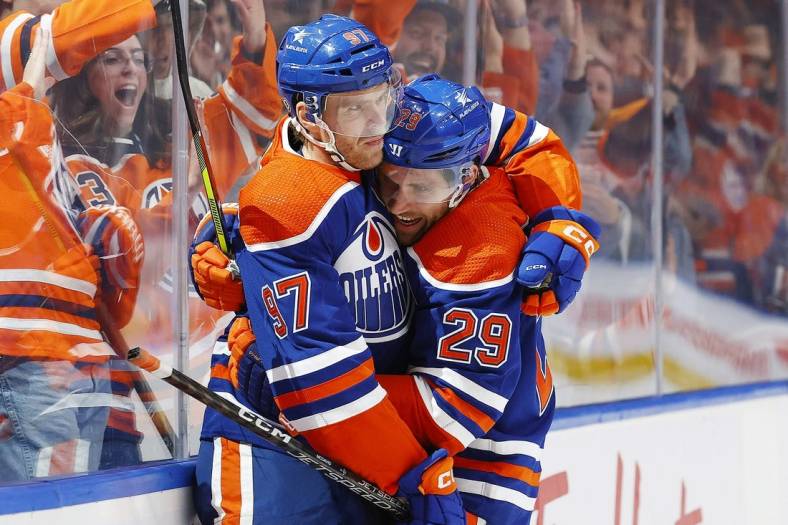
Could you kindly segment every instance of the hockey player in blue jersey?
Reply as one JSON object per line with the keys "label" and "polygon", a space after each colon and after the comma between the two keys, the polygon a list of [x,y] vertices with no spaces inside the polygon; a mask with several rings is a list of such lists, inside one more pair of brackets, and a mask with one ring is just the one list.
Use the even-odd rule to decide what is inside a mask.
{"label": "hockey player in blue jersey", "polygon": [[[339,462],[391,493],[407,498],[413,511],[413,523],[464,523],[464,514],[451,471],[453,462],[444,449],[425,451],[399,415],[374,376],[375,366],[397,370],[407,357],[401,350],[413,304],[393,228],[381,203],[361,178],[361,170],[373,168],[382,161],[383,136],[391,127],[400,87],[388,50],[365,26],[346,18],[326,14],[314,23],[290,29],[280,43],[277,59],[277,83],[289,114],[280,121],[257,174],[240,193],[237,255],[251,324],[261,339],[256,348],[278,405],[294,429],[319,452]],[[197,509],[203,523],[306,524],[365,523],[378,521],[362,499],[208,409],[205,416],[197,469]],[[233,371],[224,366],[220,349],[212,364],[211,388],[233,395],[242,404],[254,405],[232,385]]]}
{"label": "hockey player in blue jersey", "polygon": [[[386,136],[384,163],[377,170],[374,186],[392,216],[399,242],[403,247],[406,272],[416,300],[409,351],[407,375],[377,375],[401,416],[426,449],[442,447],[455,457],[455,475],[469,523],[528,524],[534,508],[541,470],[540,458],[555,406],[554,391],[541,331],[541,317],[521,314],[522,289],[514,280],[526,239],[523,227],[528,219],[518,204],[511,182],[503,168],[481,166],[490,142],[490,116],[480,90],[428,75],[406,86],[400,112],[409,116]],[[559,259],[571,275],[582,275],[590,255],[568,235],[591,241],[588,252],[593,253],[599,226],[588,216],[565,207],[552,207],[536,215],[528,228],[532,241],[524,256],[538,266]]]}

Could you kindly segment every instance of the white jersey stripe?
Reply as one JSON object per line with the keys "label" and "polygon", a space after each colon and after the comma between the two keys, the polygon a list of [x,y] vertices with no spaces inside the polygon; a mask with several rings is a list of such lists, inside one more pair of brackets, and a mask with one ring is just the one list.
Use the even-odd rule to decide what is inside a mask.
{"label": "white jersey stripe", "polygon": [[502,105],[493,102],[490,113],[491,121],[491,130],[490,139],[485,157],[483,160],[482,164],[485,164],[488,160],[496,144],[499,140],[499,135],[505,113],[506,108]]}
{"label": "white jersey stripe", "polygon": [[543,141],[547,136],[550,130],[549,128],[534,119],[532,119],[535,125],[534,129],[529,139],[527,144],[526,149],[531,147]]}
{"label": "white jersey stripe", "polygon": [[73,472],[87,472],[90,468],[90,457],[91,441],[80,439],[76,439],[76,447],[74,459],[74,467]]}
{"label": "white jersey stripe", "polygon": [[296,378],[331,366],[343,360],[361,353],[367,351],[367,346],[363,337],[359,337],[358,339],[344,346],[338,346],[314,356],[290,363],[285,364],[271,369],[266,372],[269,382],[272,383],[283,380]]}
{"label": "white jersey stripe", "polygon": [[92,283],[83,280],[44,270],[26,269],[2,269],[0,272],[0,282],[34,282],[57,286],[69,290],[81,293],[93,298],[96,292],[96,286]]}
{"label": "white jersey stripe", "polygon": [[304,232],[289,238],[278,241],[259,243],[246,246],[249,252],[256,252],[281,248],[294,245],[309,239],[323,222],[325,218],[337,202],[347,193],[359,186],[356,182],[348,181],[337,189],[326,202]]}
{"label": "white jersey stripe", "polygon": [[480,495],[487,498],[513,504],[527,511],[533,511],[535,504],[535,498],[530,497],[516,490],[486,482],[479,481],[460,478],[456,478],[457,485],[459,492]]}
{"label": "white jersey stripe", "polygon": [[34,16],[28,13],[24,13],[19,15],[9,24],[4,32],[0,41],[0,60],[2,60],[2,73],[6,91],[12,88],[16,85],[13,70],[13,62],[11,54],[13,50],[12,46],[14,35],[18,27],[26,22]]}
{"label": "white jersey stripe", "polygon": [[425,407],[437,425],[456,439],[465,447],[476,438],[470,431],[444,411],[437,403],[433,395],[430,387],[422,377],[414,376],[414,380]]}
{"label": "white jersey stripe", "polygon": [[408,372],[412,374],[416,373],[421,374],[425,374],[437,378],[483,403],[502,413],[508,403],[508,399],[478,384],[454,370],[449,368],[415,367],[411,367]]}
{"label": "white jersey stripe", "polygon": [[213,441],[214,447],[213,451],[211,477],[211,504],[217,515],[213,523],[220,524],[225,517],[225,513],[222,507],[222,487],[221,483],[222,463],[222,438],[216,437]]}
{"label": "white jersey stripe", "polygon": [[253,468],[252,447],[247,444],[239,444],[240,476],[241,504],[239,520],[239,525],[253,525],[254,511],[254,501]]}
{"label": "white jersey stripe", "polygon": [[300,432],[311,430],[323,427],[343,421],[370,409],[382,401],[386,395],[386,391],[378,385],[372,391],[352,402],[347,404],[327,411],[302,418],[290,421],[293,427]]}
{"label": "white jersey stripe", "polygon": [[255,161],[258,156],[255,149],[250,131],[244,123],[239,119],[235,113],[231,112],[230,117],[231,122],[244,152],[248,165]]}
{"label": "white jersey stripe", "polygon": [[537,461],[541,461],[541,457],[543,452],[543,448],[535,443],[527,441],[510,440],[504,441],[496,441],[484,438],[479,438],[469,444],[467,448],[488,451],[501,455],[523,455],[531,457]]}
{"label": "white jersey stripe", "polygon": [[219,341],[217,340],[212,351],[212,355],[225,355],[230,356],[231,354],[228,345],[227,341]]}
{"label": "white jersey stripe", "polygon": [[225,80],[222,85],[224,92],[231,104],[239,109],[241,113],[255,123],[259,127],[263,129],[272,129],[276,126],[277,121],[271,120],[262,115],[256,108],[234,90],[229,81]]}
{"label": "white jersey stripe", "polygon": [[78,336],[98,340],[102,340],[101,334],[96,330],[87,329],[74,324],[44,319],[26,319],[3,317],[0,320],[0,329],[5,329],[19,331],[44,331],[66,335]]}
{"label": "white jersey stripe", "polygon": [[51,28],[52,20],[52,14],[45,14],[41,16],[40,26],[42,30],[46,29],[49,33],[49,40],[47,44],[46,55],[46,62],[47,68],[50,73],[58,82],[69,78],[69,75],[63,70],[56,53],[54,43],[54,36]]}
{"label": "white jersey stripe", "polygon": [[412,247],[407,247],[407,254],[415,261],[418,267],[420,275],[433,287],[450,291],[479,291],[494,288],[505,285],[513,281],[514,272],[504,277],[495,280],[477,283],[464,284],[450,283],[444,282],[437,279],[430,274]]}

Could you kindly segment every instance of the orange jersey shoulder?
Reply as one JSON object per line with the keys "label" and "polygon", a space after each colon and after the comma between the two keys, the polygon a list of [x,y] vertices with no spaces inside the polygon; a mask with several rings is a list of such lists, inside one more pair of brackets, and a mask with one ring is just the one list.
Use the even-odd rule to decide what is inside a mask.
{"label": "orange jersey shoulder", "polygon": [[504,171],[499,168],[491,168],[487,179],[468,194],[462,202],[436,223],[412,249],[411,253],[415,252],[424,270],[433,278],[443,283],[458,284],[474,284],[494,281],[511,275],[519,260],[525,238],[522,228],[526,221],[526,216],[517,203],[512,186]]}
{"label": "orange jersey shoulder", "polygon": [[284,118],[276,129],[274,141],[263,159],[263,166],[246,186],[240,191],[240,231],[246,245],[282,241],[304,233],[345,193],[357,187],[360,181],[359,176],[336,167],[305,159],[291,149],[287,136],[288,119]]}

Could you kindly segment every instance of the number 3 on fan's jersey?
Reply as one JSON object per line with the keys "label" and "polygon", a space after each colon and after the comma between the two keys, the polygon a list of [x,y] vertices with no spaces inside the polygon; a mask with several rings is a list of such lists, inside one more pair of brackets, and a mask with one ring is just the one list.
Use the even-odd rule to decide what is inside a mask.
{"label": "number 3 on fan's jersey", "polygon": [[308,273],[303,272],[291,276],[285,277],[274,282],[274,291],[267,285],[263,286],[262,295],[265,307],[272,322],[272,326],[276,335],[281,339],[288,335],[288,327],[276,301],[294,293],[294,311],[292,325],[292,332],[298,332],[307,328],[309,323],[309,313],[311,290],[311,283]]}
{"label": "number 3 on fan's jersey", "polygon": [[[438,343],[438,359],[469,364],[474,357],[480,365],[498,369],[507,359],[511,332],[511,320],[507,315],[496,313],[488,314],[480,323],[474,311],[461,308],[454,308],[444,313],[443,324],[457,326],[457,329],[441,338]],[[477,347],[473,350],[462,348],[458,345],[477,336],[485,346]]]}

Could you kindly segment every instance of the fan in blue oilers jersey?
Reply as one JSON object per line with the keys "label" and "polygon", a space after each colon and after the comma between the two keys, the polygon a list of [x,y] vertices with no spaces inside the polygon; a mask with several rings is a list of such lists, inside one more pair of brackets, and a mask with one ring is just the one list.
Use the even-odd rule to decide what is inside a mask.
{"label": "fan in blue oilers jersey", "polygon": [[[375,167],[382,161],[383,135],[390,130],[401,88],[389,52],[365,26],[346,18],[326,14],[315,22],[290,29],[280,43],[277,59],[277,84],[289,114],[280,121],[260,169],[240,194],[237,261],[241,271],[249,319],[260,340],[257,349],[274,395],[292,426],[319,452],[339,462],[389,492],[409,499],[414,523],[462,523],[465,517],[451,472],[452,460],[443,449],[427,453],[398,414],[373,374],[376,365],[397,369],[396,359],[404,360],[401,349],[412,308],[400,251],[384,207],[361,179],[361,170]],[[314,470],[209,410],[205,417],[197,469],[197,507],[202,523],[308,524],[375,523],[375,510],[343,487],[327,480]],[[218,358],[212,364],[212,389],[226,392],[232,374]],[[242,393],[237,401],[250,404]]]}

